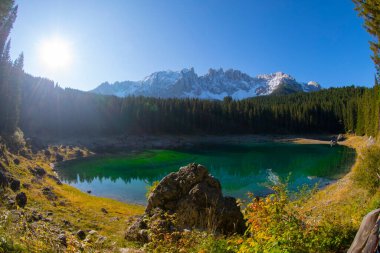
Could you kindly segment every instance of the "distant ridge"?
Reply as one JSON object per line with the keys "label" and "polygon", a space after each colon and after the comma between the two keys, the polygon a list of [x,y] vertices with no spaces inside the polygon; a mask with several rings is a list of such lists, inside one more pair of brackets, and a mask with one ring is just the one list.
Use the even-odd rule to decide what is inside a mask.
{"label": "distant ridge", "polygon": [[241,99],[258,96],[274,94],[287,94],[297,92],[306,92],[317,91],[322,88],[317,82],[313,81],[306,83],[299,83],[290,75],[280,72],[252,77],[238,70],[209,69],[208,73],[202,76],[198,76],[194,71],[194,68],[177,71],[161,71],[153,73],[140,81],[129,81],[117,82],[110,84],[106,81],[90,92],[106,95],[114,95],[119,97],[132,96],[130,95],[169,98],[181,98],[222,99],[227,96],[231,96],[234,99]]}

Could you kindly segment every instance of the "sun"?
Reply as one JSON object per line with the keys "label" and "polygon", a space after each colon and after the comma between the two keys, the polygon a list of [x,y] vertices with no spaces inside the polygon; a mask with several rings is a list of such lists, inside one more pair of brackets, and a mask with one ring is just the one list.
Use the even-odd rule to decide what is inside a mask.
{"label": "sun", "polygon": [[54,37],[49,39],[48,39],[41,42],[39,48],[39,53],[42,63],[48,68],[52,70],[60,70],[66,68],[71,64],[73,56],[71,45],[68,41],[60,37]]}

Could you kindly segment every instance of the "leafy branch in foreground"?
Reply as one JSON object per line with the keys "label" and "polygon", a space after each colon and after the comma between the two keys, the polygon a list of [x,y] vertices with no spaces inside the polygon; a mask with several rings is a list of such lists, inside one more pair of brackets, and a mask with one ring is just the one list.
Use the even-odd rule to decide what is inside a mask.
{"label": "leafy branch in foreground", "polygon": [[[302,212],[300,206],[315,190],[315,188],[310,189],[302,188],[297,194],[289,191],[287,182],[280,182],[276,185],[272,186],[274,193],[262,198],[252,196],[251,202],[247,206],[244,211],[248,229],[244,236],[236,236],[229,241],[229,249],[238,252],[336,252],[337,249],[343,249],[349,245],[353,231],[337,223],[323,220],[316,222],[308,219],[308,213]],[[293,198],[297,195],[297,199]]]}

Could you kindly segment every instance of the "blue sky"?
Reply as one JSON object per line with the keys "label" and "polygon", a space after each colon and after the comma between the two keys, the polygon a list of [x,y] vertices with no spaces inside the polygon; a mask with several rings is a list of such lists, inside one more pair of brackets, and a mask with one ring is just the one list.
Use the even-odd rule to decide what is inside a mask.
{"label": "blue sky", "polygon": [[[252,76],[280,71],[290,74],[300,81],[316,80],[324,87],[350,85],[372,86],[375,70],[371,60],[368,42],[370,38],[362,26],[362,21],[353,9],[355,5],[349,0],[236,0],[137,0],[133,1],[125,0],[15,0],[19,7],[19,13],[12,32],[12,55],[14,59],[22,50],[25,55],[25,71],[36,76],[48,77],[63,86],[86,90],[94,88],[102,82],[107,81],[140,80],[151,73],[160,70],[179,70],[183,68],[194,67],[197,74],[204,74],[211,68],[238,69]],[[60,69],[50,70],[40,61],[40,42],[58,36],[70,44],[72,54],[70,66]]]}

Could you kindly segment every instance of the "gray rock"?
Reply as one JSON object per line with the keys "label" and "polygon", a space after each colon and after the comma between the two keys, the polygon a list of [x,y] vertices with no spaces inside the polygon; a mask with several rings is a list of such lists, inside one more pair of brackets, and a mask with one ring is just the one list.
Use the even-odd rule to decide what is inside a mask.
{"label": "gray rock", "polygon": [[88,233],[90,234],[88,235],[93,235],[97,233],[98,232],[94,230],[90,230]]}
{"label": "gray rock", "polygon": [[[127,231],[126,238],[144,241],[150,239],[141,231],[147,227],[160,227],[160,230],[169,232],[191,228],[207,230],[228,235],[236,233],[244,233],[245,229],[245,222],[239,207],[236,203],[236,199],[232,197],[223,197],[220,182],[209,174],[206,168],[201,165],[194,164],[190,164],[181,168],[178,172],[167,175],[158,185],[148,198],[148,204],[143,217],[135,222]],[[164,214],[175,214],[175,220],[166,219],[169,216]]]}
{"label": "gray rock", "polygon": [[44,194],[45,196],[48,200],[49,200],[53,201],[58,199],[58,198],[55,194],[50,187],[46,187],[42,189],[43,196]]}
{"label": "gray rock", "polygon": [[79,232],[78,230],[76,234],[77,236],[80,240],[84,240],[86,237],[86,235],[84,231],[83,230],[79,230]]}
{"label": "gray rock", "polygon": [[56,162],[60,162],[64,160],[62,159],[65,158],[61,155],[57,153],[55,156],[55,158]]}
{"label": "gray rock", "polygon": [[41,178],[46,175],[46,170],[40,167],[37,167],[33,169],[31,168],[29,168],[29,169],[34,176]]}
{"label": "gray rock", "polygon": [[107,239],[107,237],[101,236],[96,240],[97,245],[98,244],[103,244]]}
{"label": "gray rock", "polygon": [[27,203],[27,197],[25,193],[23,192],[22,192],[16,195],[16,202],[19,207],[24,208]]}
{"label": "gray rock", "polygon": [[363,219],[359,229],[350,247],[347,252],[349,253],[370,252],[375,252],[378,245],[379,235],[380,213],[380,209],[375,209],[366,215]]}
{"label": "gray rock", "polygon": [[65,234],[59,234],[57,239],[58,239],[61,244],[66,247],[67,247],[67,239]]}
{"label": "gray rock", "polygon": [[79,158],[83,157],[84,155],[83,151],[79,150],[78,149],[75,153],[76,157]]}
{"label": "gray rock", "polygon": [[23,183],[22,186],[23,188],[28,189],[30,188],[30,184],[26,183]]}
{"label": "gray rock", "polygon": [[12,209],[16,207],[15,202],[16,201],[10,198],[7,198],[7,207],[10,209]]}
{"label": "gray rock", "polygon": [[62,220],[63,224],[66,226],[71,226],[71,225],[70,221],[66,220]]}
{"label": "gray rock", "polygon": [[50,217],[44,217],[42,220],[45,222],[50,223],[54,220]]}
{"label": "gray rock", "polygon": [[148,242],[148,234],[140,231],[145,230],[147,229],[147,225],[143,218],[138,218],[135,223],[132,224],[128,229],[125,235],[125,239],[132,241]]}
{"label": "gray rock", "polygon": [[28,216],[27,220],[29,223],[39,221],[43,219],[43,218],[42,214],[39,213],[35,210],[33,210],[31,214]]}
{"label": "gray rock", "polygon": [[16,159],[13,160],[13,162],[17,165],[21,164],[20,163],[20,160],[16,158]]}
{"label": "gray rock", "polygon": [[15,192],[19,191],[20,189],[20,181],[14,178],[10,178],[9,182],[10,184],[10,188]]}
{"label": "gray rock", "polygon": [[0,171],[0,188],[4,188],[3,189],[8,186],[8,181],[7,177],[4,172]]}
{"label": "gray rock", "polygon": [[20,155],[28,159],[29,160],[33,159],[32,158],[28,153],[27,150],[23,149],[19,152]]}
{"label": "gray rock", "polygon": [[46,176],[52,179],[56,182],[57,185],[62,185],[62,183],[59,179],[59,178],[54,175],[49,174]]}

